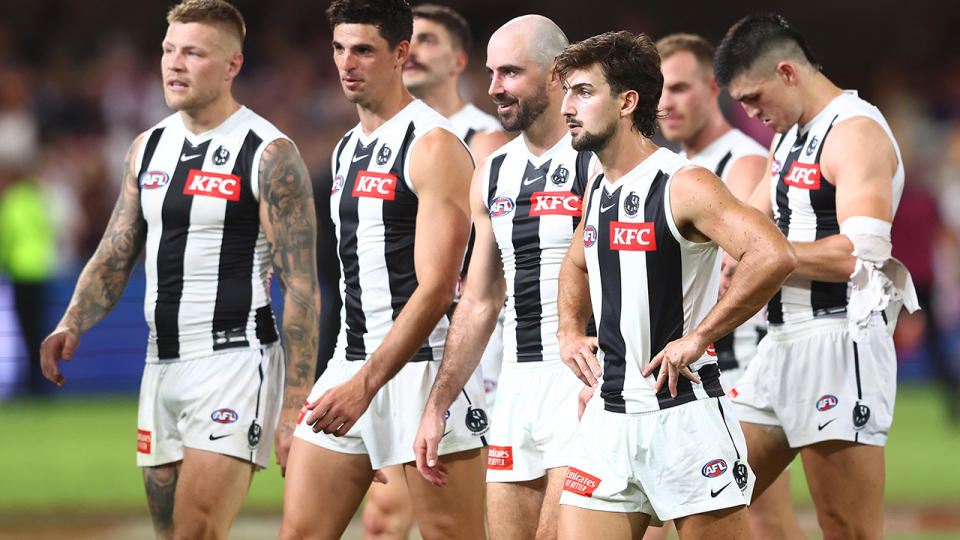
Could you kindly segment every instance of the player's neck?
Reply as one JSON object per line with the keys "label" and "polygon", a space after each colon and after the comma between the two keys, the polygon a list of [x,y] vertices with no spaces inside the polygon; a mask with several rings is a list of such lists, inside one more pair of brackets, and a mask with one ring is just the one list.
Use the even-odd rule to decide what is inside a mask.
{"label": "player's neck", "polygon": [[821,73],[817,72],[812,75],[801,90],[801,101],[804,105],[801,115],[797,122],[798,126],[802,127],[806,125],[812,120],[838,96],[842,94],[843,90],[836,86],[826,77]]}
{"label": "player's neck", "polygon": [[416,96],[429,106],[445,117],[448,118],[461,110],[466,104],[457,91],[456,79],[452,79],[434,88],[426,89],[420,95]]}
{"label": "player's neck", "polygon": [[624,124],[611,139],[605,147],[596,154],[602,166],[605,179],[612,184],[630,172],[660,148],[649,139]]}
{"label": "player's neck", "polygon": [[522,132],[522,136],[529,151],[535,156],[539,156],[551,149],[567,134],[568,128],[560,112],[560,102],[552,103],[531,126]]}
{"label": "player's neck", "polygon": [[730,125],[725,119],[720,111],[716,110],[711,116],[707,123],[700,130],[687,140],[681,142],[680,146],[686,154],[687,158],[691,158],[700,153],[715,141],[732,129]]}
{"label": "player's neck", "polygon": [[372,103],[362,104],[357,105],[361,128],[365,135],[369,135],[401,111],[414,100],[414,99],[398,79],[396,85],[389,90],[384,96]]}
{"label": "player's neck", "polygon": [[219,126],[238,110],[241,105],[228,93],[226,96],[198,110],[180,110],[179,112],[185,128],[192,134],[197,135],[207,132]]}

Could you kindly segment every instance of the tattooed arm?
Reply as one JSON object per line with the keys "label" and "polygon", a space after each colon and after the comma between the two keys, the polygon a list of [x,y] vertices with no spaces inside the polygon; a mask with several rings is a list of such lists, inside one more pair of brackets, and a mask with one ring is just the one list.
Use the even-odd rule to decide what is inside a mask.
{"label": "tattooed arm", "polygon": [[71,359],[79,341],[79,337],[107,315],[118,303],[127,284],[135,263],[143,249],[146,236],[146,224],[141,213],[139,189],[134,161],[143,138],[142,134],[132,144],[125,158],[123,169],[123,179],[119,196],[106,229],[96,251],[80,275],[71,301],[63,317],[56,328],[41,344],[41,368],[45,377],[59,386],[63,386],[65,380],[57,365],[59,361]]}
{"label": "tattooed arm", "polygon": [[283,336],[286,370],[283,406],[275,438],[277,458],[283,475],[299,409],[305,401],[314,382],[315,366],[318,352],[320,297],[316,265],[316,220],[310,178],[304,163],[292,141],[279,139],[266,146],[259,165],[260,201],[260,220],[269,244],[271,263],[284,293]]}

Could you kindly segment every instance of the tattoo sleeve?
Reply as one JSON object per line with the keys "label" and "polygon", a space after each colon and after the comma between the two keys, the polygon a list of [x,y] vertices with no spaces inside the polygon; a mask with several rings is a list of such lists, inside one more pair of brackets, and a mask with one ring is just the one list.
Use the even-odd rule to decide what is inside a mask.
{"label": "tattoo sleeve", "polygon": [[131,146],[125,158],[123,169],[123,179],[119,196],[110,219],[96,251],[81,273],[69,305],[56,330],[69,330],[79,335],[85,332],[106,316],[118,303],[128,282],[134,266],[143,249],[146,237],[146,225],[141,212],[138,181],[132,169],[140,139]]}
{"label": "tattoo sleeve", "polygon": [[299,410],[313,385],[318,348],[320,297],[316,266],[316,217],[309,174],[297,150],[290,141],[281,139],[270,143],[264,151],[259,165],[260,199],[260,218],[268,241],[272,266],[282,288],[284,296],[283,333],[286,373],[283,410],[279,430],[286,432],[295,428],[288,416]]}
{"label": "tattoo sleeve", "polygon": [[149,509],[158,538],[168,538],[172,533],[174,502],[179,473],[177,466],[171,465],[156,467],[143,467],[143,473],[144,483]]}

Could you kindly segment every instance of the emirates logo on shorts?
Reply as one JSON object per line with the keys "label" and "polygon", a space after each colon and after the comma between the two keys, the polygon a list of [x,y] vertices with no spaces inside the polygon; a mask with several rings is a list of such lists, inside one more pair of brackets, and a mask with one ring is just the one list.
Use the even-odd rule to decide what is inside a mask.
{"label": "emirates logo on shorts", "polygon": [[138,453],[147,454],[151,454],[151,442],[152,436],[151,431],[138,429],[137,438],[137,449]]}
{"label": "emirates logo on shorts", "polygon": [[601,481],[600,479],[585,472],[572,467],[568,467],[562,490],[586,497],[591,497]]}
{"label": "emirates logo on shorts", "polygon": [[297,425],[301,424],[304,418],[308,412],[309,401],[305,401],[299,412],[299,414],[297,420]]}
{"label": "emirates logo on shorts", "polygon": [[512,446],[500,446],[490,445],[488,452],[488,470],[513,470],[513,465]]}

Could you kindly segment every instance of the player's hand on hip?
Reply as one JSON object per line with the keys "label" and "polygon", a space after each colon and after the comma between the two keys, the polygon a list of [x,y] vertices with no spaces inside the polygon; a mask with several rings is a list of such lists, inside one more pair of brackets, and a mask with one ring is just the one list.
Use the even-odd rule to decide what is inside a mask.
{"label": "player's hand on hip", "polygon": [[586,407],[593,395],[596,387],[588,386],[584,386],[580,391],[578,395],[578,420],[581,420]]}
{"label": "player's hand on hip", "polygon": [[70,361],[79,342],[79,336],[68,330],[61,330],[50,334],[42,343],[40,348],[41,360],[41,369],[44,376],[59,387],[64,385],[65,379],[61,373],[57,364],[61,361]]}
{"label": "player's hand on hip", "polygon": [[661,367],[654,389],[655,392],[660,392],[665,381],[667,383],[671,397],[677,397],[677,384],[680,374],[696,383],[701,383],[700,379],[687,367],[703,356],[708,344],[703,343],[693,333],[667,344],[642,371],[642,375],[646,377],[653,373],[656,368]]}
{"label": "player's hand on hip", "polygon": [[721,251],[721,266],[719,288],[718,299],[723,297],[729,287],[731,281],[739,262],[734,258],[724,251]]}
{"label": "player's hand on hip", "polygon": [[415,438],[414,447],[417,469],[424,478],[439,487],[445,485],[447,481],[446,475],[448,470],[439,459],[438,452],[439,444],[446,431],[446,411],[440,412],[434,411],[429,405],[425,411]]}
{"label": "player's hand on hip", "polygon": [[569,337],[558,334],[561,357],[562,361],[566,364],[583,383],[589,386],[595,386],[602,373],[596,354],[598,347],[598,338],[584,335]]}
{"label": "player's hand on hip", "polygon": [[308,413],[304,420],[306,424],[313,426],[313,432],[322,432],[336,436],[343,436],[351,429],[368,407],[374,395],[368,395],[358,377],[354,376],[343,383],[326,391],[319,399],[307,405]]}

